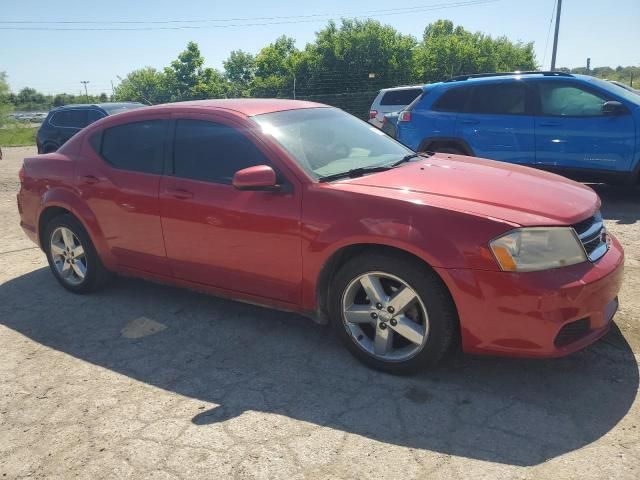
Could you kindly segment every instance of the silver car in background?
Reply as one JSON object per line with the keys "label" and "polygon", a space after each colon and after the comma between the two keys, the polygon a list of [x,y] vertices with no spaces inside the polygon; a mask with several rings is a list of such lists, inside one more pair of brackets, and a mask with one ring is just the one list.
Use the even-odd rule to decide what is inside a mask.
{"label": "silver car in background", "polygon": [[422,86],[402,86],[390,88],[381,89],[372,104],[369,113],[369,122],[378,128],[382,128],[385,114],[398,112],[402,110],[417,98],[423,91]]}

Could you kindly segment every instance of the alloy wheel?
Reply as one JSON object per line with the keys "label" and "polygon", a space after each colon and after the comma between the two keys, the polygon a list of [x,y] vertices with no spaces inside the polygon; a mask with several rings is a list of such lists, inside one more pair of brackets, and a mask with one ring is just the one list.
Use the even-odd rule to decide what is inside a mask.
{"label": "alloy wheel", "polygon": [[362,274],[352,280],[347,286],[342,297],[342,316],[344,325],[354,342],[369,355],[385,361],[400,362],[408,360],[424,349],[429,331],[429,322],[427,309],[417,293],[407,282],[396,276],[383,272],[375,271]]}
{"label": "alloy wheel", "polygon": [[83,246],[77,236],[68,227],[58,227],[52,232],[50,243],[50,251],[53,262],[59,275],[62,280],[71,285],[80,285],[85,279],[87,271],[87,260]]}

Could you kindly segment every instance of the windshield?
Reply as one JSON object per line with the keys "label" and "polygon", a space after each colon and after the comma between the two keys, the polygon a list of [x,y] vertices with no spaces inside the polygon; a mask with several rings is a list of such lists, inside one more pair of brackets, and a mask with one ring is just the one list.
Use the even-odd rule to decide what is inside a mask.
{"label": "windshield", "polygon": [[594,78],[593,83],[598,85],[601,88],[613,94],[637,105],[640,105],[640,95],[608,81]]}
{"label": "windshield", "polygon": [[271,135],[313,178],[318,179],[360,168],[369,168],[390,165],[413,152],[397,142],[378,129],[338,109],[321,107],[308,109],[298,109],[259,115],[253,117],[265,133]]}

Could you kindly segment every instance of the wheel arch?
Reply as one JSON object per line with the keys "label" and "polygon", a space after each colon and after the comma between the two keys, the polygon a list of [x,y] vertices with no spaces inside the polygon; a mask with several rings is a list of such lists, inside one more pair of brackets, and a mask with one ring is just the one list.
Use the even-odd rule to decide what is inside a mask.
{"label": "wheel arch", "polygon": [[429,147],[431,147],[437,144],[440,145],[449,145],[459,149],[466,155],[471,156],[475,156],[473,150],[465,140],[457,137],[429,137],[422,140],[418,148],[418,151],[427,151]]}
{"label": "wheel arch", "polygon": [[[317,309],[316,316],[322,320],[322,323],[328,323],[328,303],[329,291],[332,280],[336,273],[347,260],[355,256],[367,253],[382,253],[407,258],[434,273],[439,279],[449,296],[457,315],[457,309],[455,301],[448,286],[435,269],[423,258],[410,251],[397,247],[389,245],[372,243],[357,243],[348,245],[342,247],[333,252],[323,265],[318,275],[316,283],[316,295]],[[460,326],[458,317],[456,328],[456,340],[459,341],[460,337]]]}
{"label": "wheel arch", "polygon": [[71,215],[83,226],[95,248],[101,260],[107,267],[115,264],[101,229],[94,214],[85,203],[69,190],[52,189],[47,192],[43,199],[42,206],[37,217],[37,236],[41,249],[44,249],[46,242],[43,237],[45,233],[47,224],[54,218],[59,215],[67,214]]}

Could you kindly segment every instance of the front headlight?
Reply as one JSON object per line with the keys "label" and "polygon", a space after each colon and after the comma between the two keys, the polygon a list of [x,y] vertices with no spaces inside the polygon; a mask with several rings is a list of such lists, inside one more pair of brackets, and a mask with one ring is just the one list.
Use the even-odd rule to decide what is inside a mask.
{"label": "front headlight", "polygon": [[586,261],[587,257],[583,247],[576,235],[574,229],[570,227],[534,227],[514,230],[490,242],[490,246],[497,261],[503,271],[516,272],[526,272],[544,270],[577,264]]}

